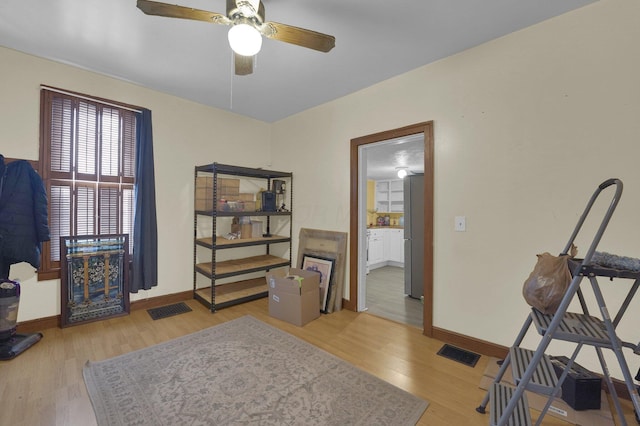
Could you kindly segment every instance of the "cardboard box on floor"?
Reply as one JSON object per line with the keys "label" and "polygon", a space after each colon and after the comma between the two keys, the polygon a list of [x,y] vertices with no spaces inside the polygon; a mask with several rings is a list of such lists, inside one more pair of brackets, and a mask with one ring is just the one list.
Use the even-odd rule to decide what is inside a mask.
{"label": "cardboard box on floor", "polygon": [[292,268],[287,271],[285,268],[267,272],[266,277],[269,294],[269,315],[298,326],[304,325],[320,316],[319,299],[319,273]]}
{"label": "cardboard box on floor", "polygon": [[[559,398],[555,399],[546,415],[555,417],[576,425],[603,426],[612,426],[615,424],[609,407],[609,403],[605,393],[601,391],[601,406],[600,410],[586,410],[576,411],[564,401]],[[498,372],[500,367],[497,363],[498,359],[491,357],[485,370],[479,386],[481,389],[488,390]],[[543,409],[547,401],[546,396],[527,391],[527,400],[530,408],[539,412]],[[507,383],[513,386],[513,381],[511,373],[511,368],[509,367],[502,379],[502,383]]]}

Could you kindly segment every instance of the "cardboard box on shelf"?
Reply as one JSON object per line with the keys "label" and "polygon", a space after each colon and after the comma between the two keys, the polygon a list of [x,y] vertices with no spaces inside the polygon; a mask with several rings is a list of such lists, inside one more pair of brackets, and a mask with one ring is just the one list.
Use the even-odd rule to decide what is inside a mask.
{"label": "cardboard box on shelf", "polygon": [[243,211],[256,211],[256,202],[254,201],[243,201],[242,203],[243,207]]}
{"label": "cardboard box on shelf", "polygon": [[213,178],[208,176],[200,176],[196,178],[195,197],[195,210],[204,211],[208,211],[213,210]]}
{"label": "cardboard box on shelf", "polygon": [[320,316],[319,297],[319,274],[295,268],[284,268],[267,272],[266,278],[269,294],[269,315],[298,326],[303,326]]}
{"label": "cardboard box on shelf", "polygon": [[222,199],[237,200],[240,194],[240,179],[219,178],[217,179],[218,189],[218,199]]}
{"label": "cardboard box on shelf", "polygon": [[255,201],[255,194],[251,193],[239,193],[238,198],[239,201],[247,202],[248,201]]}
{"label": "cardboard box on shelf", "polygon": [[198,176],[196,179],[196,188],[205,188],[212,189],[213,187],[213,177],[211,176]]}
{"label": "cardboard box on shelf", "polygon": [[245,239],[252,238],[252,227],[251,223],[247,223],[249,224],[232,224],[231,227],[231,232],[234,233],[240,232],[240,239]]}
{"label": "cardboard box on shelf", "polygon": [[205,192],[198,193],[199,189],[196,189],[195,210],[200,211],[209,211],[213,210],[213,201],[212,197],[207,197]]}
{"label": "cardboard box on shelf", "polygon": [[261,221],[253,221],[252,219],[251,223],[252,229],[251,237],[254,238],[258,238],[262,237],[263,233],[263,222]]}
{"label": "cardboard box on shelf", "polygon": [[[213,210],[213,176],[196,176],[195,199],[195,209],[200,210],[209,211]],[[237,202],[241,200],[239,191],[240,183],[240,179],[218,178],[217,181],[218,186],[217,191],[217,196],[219,203],[221,200]],[[223,203],[218,205],[218,210],[228,211],[230,207]],[[246,194],[242,196],[248,197]]]}

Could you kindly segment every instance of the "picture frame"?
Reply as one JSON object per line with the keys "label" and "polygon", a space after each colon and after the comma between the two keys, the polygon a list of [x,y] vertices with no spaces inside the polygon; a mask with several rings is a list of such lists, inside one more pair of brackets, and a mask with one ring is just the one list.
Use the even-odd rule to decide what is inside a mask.
{"label": "picture frame", "polygon": [[108,235],[68,236],[60,237],[61,289],[61,327],[65,327],[129,314],[129,287],[128,282],[129,260],[129,245],[128,234],[112,234]]}
{"label": "picture frame", "polygon": [[305,254],[314,256],[315,257],[335,259],[334,267],[332,271],[333,281],[331,292],[328,296],[328,303],[326,306],[326,313],[331,313],[342,309],[346,265],[347,233],[334,231],[322,230],[306,228],[301,228],[299,234],[299,240],[296,265],[302,269],[303,258]]}
{"label": "picture frame", "polygon": [[334,259],[305,254],[303,255],[302,268],[304,270],[318,272],[320,275],[320,290],[319,301],[320,311],[323,313],[327,313],[327,309],[330,299],[330,295],[332,290],[333,278],[333,272],[335,261]]}

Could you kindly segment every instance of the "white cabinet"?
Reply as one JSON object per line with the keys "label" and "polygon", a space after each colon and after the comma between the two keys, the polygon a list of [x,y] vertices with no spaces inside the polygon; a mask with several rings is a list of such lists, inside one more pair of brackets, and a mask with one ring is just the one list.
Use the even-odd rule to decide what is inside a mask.
{"label": "white cabinet", "polygon": [[375,204],[377,212],[390,212],[389,199],[389,181],[376,181],[375,188]]}
{"label": "white cabinet", "polygon": [[389,195],[390,203],[390,212],[403,212],[404,208],[404,193],[403,180],[391,180],[390,183],[390,191]]}
{"label": "white cabinet", "polygon": [[375,228],[369,230],[367,265],[374,269],[388,265],[402,267],[404,263],[404,230],[392,228]]}
{"label": "white cabinet", "polygon": [[397,264],[404,264],[404,229],[390,229],[386,231],[388,231],[389,239],[389,252],[388,260],[394,264],[394,266],[402,266]]}
{"label": "white cabinet", "polygon": [[383,229],[371,229],[369,234],[368,251],[368,264],[373,265],[382,263],[385,259],[385,242]]}
{"label": "white cabinet", "polygon": [[376,181],[375,190],[375,206],[378,212],[403,212],[403,180],[381,180]]}

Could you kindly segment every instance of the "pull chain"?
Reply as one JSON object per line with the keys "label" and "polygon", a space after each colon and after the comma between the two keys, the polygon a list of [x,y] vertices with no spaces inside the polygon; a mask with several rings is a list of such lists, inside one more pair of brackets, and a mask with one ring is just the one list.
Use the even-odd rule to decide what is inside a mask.
{"label": "pull chain", "polygon": [[230,100],[229,98],[230,106],[230,110],[233,110],[233,86],[234,66],[234,54],[232,50],[231,51],[231,55],[230,80]]}

